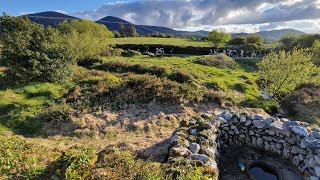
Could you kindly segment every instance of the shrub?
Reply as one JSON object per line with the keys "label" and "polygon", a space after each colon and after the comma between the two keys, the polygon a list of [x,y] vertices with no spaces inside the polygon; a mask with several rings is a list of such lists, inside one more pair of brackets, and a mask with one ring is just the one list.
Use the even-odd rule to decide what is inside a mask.
{"label": "shrub", "polygon": [[98,69],[105,70],[113,72],[129,72],[132,68],[132,64],[126,61],[122,60],[117,60],[119,61],[109,61],[104,64],[100,66],[98,66]]}
{"label": "shrub", "polygon": [[264,41],[263,37],[258,35],[251,35],[247,37],[247,43],[250,44],[262,45]]}
{"label": "shrub", "polygon": [[130,57],[141,56],[143,55],[139,52],[134,50],[127,50],[129,51],[122,52],[121,55],[125,57]]}
{"label": "shrub", "polygon": [[194,80],[194,76],[187,71],[182,69],[179,70],[175,72],[171,75],[170,74],[170,79],[176,81],[180,83],[184,83],[188,82],[189,83],[193,81]]}
{"label": "shrub", "polygon": [[246,50],[258,50],[259,48],[259,46],[255,44],[245,44],[241,46],[241,49]]}
{"label": "shrub", "polygon": [[200,58],[195,61],[196,63],[209,66],[214,66],[220,68],[233,68],[237,65],[236,64],[235,60],[230,57],[226,55],[221,53],[221,54],[209,56],[210,55],[200,57]]}
{"label": "shrub", "polygon": [[201,101],[203,97],[203,93],[187,84],[182,84],[162,78],[158,78],[154,76],[150,75],[136,75],[128,77],[128,79],[118,86],[111,88],[100,96],[96,96],[95,98],[102,98],[106,100],[97,100],[97,102],[109,102],[111,106],[118,107],[125,104],[146,104],[151,102],[155,102],[167,104],[175,104],[187,101],[196,102]]}
{"label": "shrub", "polygon": [[320,118],[320,86],[315,84],[302,84],[298,86],[297,86],[293,92],[289,95],[284,98],[281,102],[282,107],[289,115],[294,116],[300,118],[304,118],[301,120],[305,120],[313,122],[318,118]]}
{"label": "shrub", "polygon": [[69,47],[71,47],[77,59],[82,61],[88,59],[96,58],[100,56],[104,52],[109,50],[105,48],[109,46],[110,38],[114,38],[114,34],[110,31],[109,31],[105,25],[98,24],[94,22],[86,20],[73,20],[71,21],[65,21],[59,24],[57,28],[61,33],[64,37],[67,42]]}
{"label": "shrub", "polygon": [[313,55],[305,50],[299,49],[295,49],[289,52],[281,51],[278,53],[273,52],[266,56],[263,61],[258,64],[259,70],[260,79],[262,79],[261,84],[262,89],[272,97],[280,101],[282,97],[293,92],[295,88],[301,84],[306,83],[313,83],[320,84],[320,68],[315,65],[312,61]]}
{"label": "shrub", "polygon": [[51,28],[46,29],[42,26],[21,17],[14,17],[4,16],[0,18],[1,24],[1,31],[2,32],[1,40],[3,44],[2,57],[3,64],[9,68],[5,73],[7,77],[17,82],[28,82],[32,81],[51,82],[61,82],[67,80],[72,75],[71,70],[71,66],[74,62],[74,57],[71,50],[63,41],[59,34],[55,29]]}

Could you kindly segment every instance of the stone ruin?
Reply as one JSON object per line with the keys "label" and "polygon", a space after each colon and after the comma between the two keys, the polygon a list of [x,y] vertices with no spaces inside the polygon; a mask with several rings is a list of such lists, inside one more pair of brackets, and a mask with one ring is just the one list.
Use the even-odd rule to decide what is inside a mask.
{"label": "stone ruin", "polygon": [[245,113],[225,111],[223,112],[216,112],[212,114],[205,113],[200,117],[196,117],[182,121],[179,128],[173,132],[170,143],[168,161],[170,163],[182,160],[193,161],[209,167],[214,171],[219,173],[218,164],[221,150],[235,145],[239,146],[244,145],[259,149],[275,154],[287,160],[299,170],[305,179],[316,180],[320,179],[320,129],[316,127],[311,128],[307,122],[291,121],[285,118],[269,117],[265,117],[259,114],[249,115]]}

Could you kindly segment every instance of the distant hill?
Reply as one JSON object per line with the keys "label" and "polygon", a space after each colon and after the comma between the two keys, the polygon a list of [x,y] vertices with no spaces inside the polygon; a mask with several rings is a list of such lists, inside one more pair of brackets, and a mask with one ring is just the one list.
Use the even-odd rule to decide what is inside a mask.
{"label": "distant hill", "polygon": [[256,34],[260,36],[264,37],[265,40],[277,40],[279,39],[286,34],[290,33],[294,33],[299,35],[301,34],[305,34],[304,32],[293,29],[282,29],[280,30],[263,31],[262,31],[255,33],[233,33],[232,35],[233,37],[238,36],[248,36],[254,34]]}
{"label": "distant hill", "polygon": [[51,11],[45,11],[47,12],[43,12],[37,13],[24,15],[21,17],[27,17],[32,21],[43,25],[46,27],[50,26],[54,27],[65,20],[67,20],[80,19],[78,18],[60,13],[59,12]]}
{"label": "distant hill", "polygon": [[[191,32],[192,31],[181,31],[175,30],[171,28],[158,26],[139,25],[135,25],[137,32],[141,35],[151,34],[156,32],[168,34],[172,34],[175,36],[198,36],[202,37],[208,35],[209,31],[205,31],[203,30]],[[30,20],[43,25],[46,27],[50,25],[54,27],[62,21],[67,20],[79,19],[79,18],[52,11],[47,11],[45,12],[23,15],[25,17],[29,17]],[[97,23],[105,25],[109,30],[114,31],[119,31],[119,23],[123,23],[127,29],[131,24],[134,24],[119,18],[111,16],[107,16],[95,22]],[[264,37],[265,40],[275,40],[279,39],[284,35],[288,33],[304,34],[303,32],[293,29],[282,29],[283,30],[260,31],[262,32],[253,33]],[[252,34],[246,33],[232,33],[232,36],[248,36]]]}

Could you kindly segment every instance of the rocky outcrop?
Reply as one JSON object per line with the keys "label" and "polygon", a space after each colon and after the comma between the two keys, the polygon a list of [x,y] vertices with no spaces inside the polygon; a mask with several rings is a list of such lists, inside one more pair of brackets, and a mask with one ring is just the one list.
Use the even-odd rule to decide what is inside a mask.
{"label": "rocky outcrop", "polygon": [[320,131],[318,127],[311,128],[307,122],[291,121],[284,118],[268,117],[258,114],[250,115],[239,112],[232,112],[226,111],[213,114],[204,114],[200,117],[196,117],[183,121],[180,126],[173,134],[171,140],[170,152],[168,162],[174,162],[183,158],[191,161],[195,161],[202,165],[211,167],[214,171],[218,172],[217,162],[219,162],[219,151],[225,148],[236,145],[248,145],[252,147],[264,150],[278,155],[288,160],[299,169],[306,179],[311,179],[316,177],[320,178]]}

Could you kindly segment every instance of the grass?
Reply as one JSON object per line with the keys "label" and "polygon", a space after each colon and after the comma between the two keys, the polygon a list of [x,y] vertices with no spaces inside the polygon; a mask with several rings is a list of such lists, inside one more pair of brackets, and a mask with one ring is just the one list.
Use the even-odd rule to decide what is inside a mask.
{"label": "grass", "polygon": [[[96,67],[102,67],[106,64],[117,64],[114,62],[120,62],[121,67],[126,67],[117,72],[121,74],[127,72],[134,72],[140,74],[142,73],[129,68],[143,64],[143,67],[152,67],[157,66],[166,68],[168,78],[172,77],[177,72],[183,72],[189,76],[192,75],[192,82],[188,82],[198,87],[206,87],[210,89],[219,90],[219,94],[225,102],[228,102],[234,105],[242,105],[248,107],[263,108],[270,113],[274,110],[277,103],[273,101],[267,101],[261,98],[256,81],[258,77],[257,72],[257,64],[260,60],[235,60],[236,64],[233,69],[227,68],[222,68],[200,64],[196,62],[202,56],[196,56],[180,57],[176,56],[172,57],[157,57],[141,56],[137,57],[125,57],[103,58],[103,64]],[[125,69],[131,69],[128,71]],[[147,70],[146,73],[150,73]]]}
{"label": "grass", "polygon": [[116,38],[111,40],[113,41],[110,41],[110,44],[159,44],[166,45],[185,46],[194,46],[196,47],[201,46],[206,47],[210,47],[212,46],[209,42],[205,41],[197,40],[193,40],[185,38],[164,38],[146,37],[129,37],[125,38]]}

